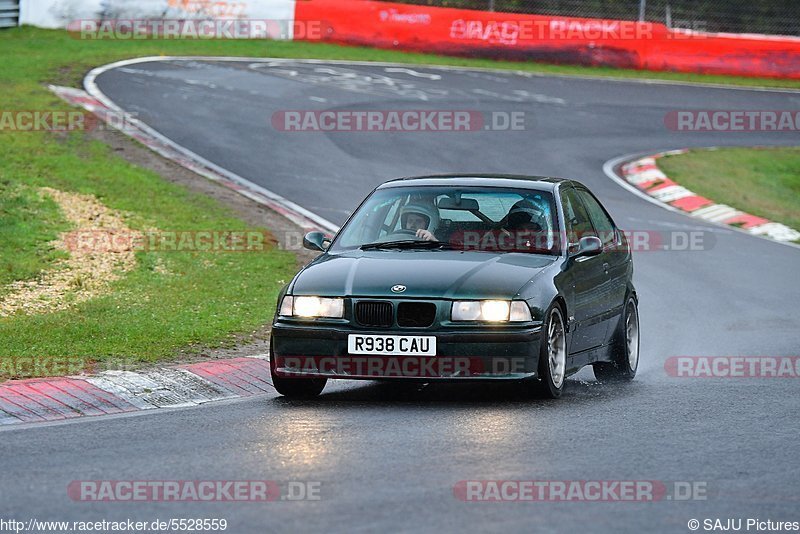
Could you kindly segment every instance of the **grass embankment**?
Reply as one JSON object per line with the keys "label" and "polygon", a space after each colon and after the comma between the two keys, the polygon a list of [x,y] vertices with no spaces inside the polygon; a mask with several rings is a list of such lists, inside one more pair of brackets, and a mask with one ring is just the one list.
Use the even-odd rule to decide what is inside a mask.
{"label": "grass embankment", "polygon": [[[18,280],[31,279],[58,259],[62,259],[67,255],[48,244],[55,239],[60,231],[69,229],[60,213],[57,205],[51,198],[38,195],[32,190],[13,180],[3,178],[0,182],[0,256],[0,299],[9,283]],[[0,164],[0,173],[4,172]]]}
{"label": "grass embankment", "polygon": [[800,147],[783,148],[726,148],[692,151],[684,154],[665,157],[659,160],[659,167],[672,179],[696,193],[719,203],[726,204],[748,213],[782,223],[792,228],[800,230]]}
{"label": "grass embankment", "polygon": [[[136,252],[136,268],[111,281],[107,290],[82,303],[77,299],[65,310],[33,314],[34,304],[0,320],[0,378],[25,375],[25,369],[51,370],[46,361],[156,360],[175,356],[185,347],[226,346],[234,336],[252,331],[271,320],[278,290],[295,271],[295,256],[269,246],[252,252],[145,250]],[[126,162],[105,144],[91,140],[82,132],[65,133],[0,131],[0,303],[15,293],[14,282],[40,280],[63,267],[70,254],[54,245],[60,233],[74,229],[59,204],[39,188],[91,195],[123,219],[128,227],[136,231],[188,232],[199,231],[235,231],[259,233],[263,230],[249,227],[217,201],[168,182],[154,173]],[[3,110],[67,110],[71,109],[46,89],[45,82],[77,83],[86,68],[121,56],[158,52],[159,46],[121,46],[117,43],[88,43],[75,41],[62,32],[23,29],[0,33],[0,49],[5,63],[0,75]],[[206,53],[222,52],[211,43],[204,43]],[[75,278],[75,294],[86,281]]]}

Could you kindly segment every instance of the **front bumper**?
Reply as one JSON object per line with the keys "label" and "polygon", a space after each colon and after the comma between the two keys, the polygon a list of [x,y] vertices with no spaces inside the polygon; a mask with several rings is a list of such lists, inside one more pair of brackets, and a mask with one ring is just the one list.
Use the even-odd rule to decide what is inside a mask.
{"label": "front bumper", "polygon": [[[425,380],[516,380],[537,377],[541,329],[541,325],[510,326],[439,330],[370,330],[356,329],[344,324],[328,325],[278,321],[273,324],[271,348],[271,366],[276,375],[282,377],[319,377],[353,379],[408,379]],[[351,333],[385,335],[432,335],[436,337],[437,356],[409,356],[353,355],[348,353],[347,335]]]}

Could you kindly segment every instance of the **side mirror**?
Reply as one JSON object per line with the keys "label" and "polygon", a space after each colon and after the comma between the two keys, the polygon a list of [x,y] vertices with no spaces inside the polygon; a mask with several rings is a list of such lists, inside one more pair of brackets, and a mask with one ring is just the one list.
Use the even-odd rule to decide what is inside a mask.
{"label": "side mirror", "polygon": [[599,237],[591,236],[588,236],[580,238],[578,250],[574,257],[586,257],[598,255],[602,252],[603,246],[602,242]]}
{"label": "side mirror", "polygon": [[317,231],[313,231],[306,234],[303,239],[303,244],[304,248],[315,251],[320,251],[324,252],[330,244],[330,239],[325,237],[324,233]]}

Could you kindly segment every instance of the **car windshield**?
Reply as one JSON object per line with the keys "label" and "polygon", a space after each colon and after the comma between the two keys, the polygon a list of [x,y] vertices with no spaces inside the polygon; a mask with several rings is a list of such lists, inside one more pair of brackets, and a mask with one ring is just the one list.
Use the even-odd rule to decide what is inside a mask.
{"label": "car windshield", "polygon": [[554,215],[555,211],[552,194],[546,191],[527,189],[511,189],[492,187],[403,187],[378,189],[366,200],[341,231],[331,247],[332,252],[359,248],[380,250],[385,249],[421,250],[452,249],[463,251],[516,252],[558,255],[558,233]]}

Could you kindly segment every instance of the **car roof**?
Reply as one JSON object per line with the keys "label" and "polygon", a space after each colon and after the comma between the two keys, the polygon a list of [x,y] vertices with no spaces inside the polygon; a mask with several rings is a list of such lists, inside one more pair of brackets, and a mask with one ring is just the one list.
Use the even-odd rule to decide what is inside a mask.
{"label": "car roof", "polygon": [[452,186],[456,185],[467,186],[500,187],[533,189],[553,191],[558,184],[572,181],[562,178],[528,175],[506,174],[466,174],[438,174],[407,177],[390,180],[380,185],[377,189],[418,186]]}

